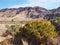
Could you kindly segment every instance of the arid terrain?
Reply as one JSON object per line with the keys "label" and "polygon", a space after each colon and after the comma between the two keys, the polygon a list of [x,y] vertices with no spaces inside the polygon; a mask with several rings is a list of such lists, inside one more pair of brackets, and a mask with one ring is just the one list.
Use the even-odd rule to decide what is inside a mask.
{"label": "arid terrain", "polygon": [[[0,38],[1,36],[0,40],[1,42],[1,38],[5,39],[6,37],[3,38],[2,36],[6,31],[7,30],[6,25],[18,25],[25,26],[23,25],[30,21],[38,20],[38,21],[42,20],[45,21],[49,21],[56,18],[60,18],[60,7],[57,7],[59,8],[49,10],[42,7],[37,7],[39,6],[35,7],[27,7],[13,8],[9,8],[1,9],[0,12]],[[8,35],[8,37],[9,37],[9,36]],[[22,39],[22,41],[23,41],[23,40]],[[7,42],[8,42],[8,41],[7,40]],[[25,42],[24,41],[24,43],[25,43]],[[26,45],[27,45],[27,44],[26,43]]]}
{"label": "arid terrain", "polygon": [[0,21],[27,21],[37,19],[47,19],[56,18],[60,17],[60,7],[57,7],[59,8],[49,10],[41,7],[21,7],[19,8],[11,8],[1,9],[0,12]]}
{"label": "arid terrain", "polygon": [[[6,28],[4,27],[7,23],[8,24],[22,24],[28,22],[26,21],[35,20],[47,20],[55,18],[59,18],[60,16],[60,7],[57,7],[59,8],[49,10],[42,7],[37,7],[39,6],[35,7],[25,7],[15,8],[11,8],[1,9],[0,12],[0,29],[3,30]],[[4,26],[3,26],[3,25],[4,25]]]}

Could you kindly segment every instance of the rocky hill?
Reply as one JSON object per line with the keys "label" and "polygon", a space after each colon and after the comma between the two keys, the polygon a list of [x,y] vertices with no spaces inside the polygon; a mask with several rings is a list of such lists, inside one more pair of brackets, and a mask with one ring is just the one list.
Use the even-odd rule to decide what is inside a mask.
{"label": "rocky hill", "polygon": [[0,12],[0,21],[13,21],[11,20],[18,21],[23,21],[27,20],[26,21],[31,20],[35,20],[38,19],[36,20],[42,19],[42,20],[46,19],[50,19],[56,17],[54,18],[58,17],[59,19],[60,15],[60,7],[56,9],[48,10],[44,8],[40,7],[36,6],[38,7],[25,7],[15,8],[11,8],[1,9]]}

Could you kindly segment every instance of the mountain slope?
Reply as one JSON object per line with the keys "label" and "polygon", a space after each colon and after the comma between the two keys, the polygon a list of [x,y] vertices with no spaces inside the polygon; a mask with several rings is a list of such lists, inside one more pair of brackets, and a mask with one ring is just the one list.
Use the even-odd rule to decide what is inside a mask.
{"label": "mountain slope", "polygon": [[1,9],[0,12],[0,21],[11,21],[12,20],[17,21],[21,21],[28,20],[26,21],[30,20],[33,20],[38,19],[36,20],[42,19],[46,19],[56,17],[60,17],[60,7],[56,9],[48,10],[44,8],[40,7],[21,7],[19,8],[13,8],[7,9],[9,8],[3,9]]}

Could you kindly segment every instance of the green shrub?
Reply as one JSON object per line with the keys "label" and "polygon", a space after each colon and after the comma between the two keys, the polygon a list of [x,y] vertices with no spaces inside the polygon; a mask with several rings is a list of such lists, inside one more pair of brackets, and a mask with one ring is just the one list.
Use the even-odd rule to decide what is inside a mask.
{"label": "green shrub", "polygon": [[24,27],[20,29],[20,33],[21,37],[28,38],[26,39],[32,40],[37,43],[39,42],[40,43],[45,41],[46,43],[47,39],[54,38],[57,36],[57,32],[56,34],[54,26],[50,23],[51,22],[46,21],[32,21],[26,24],[24,25],[26,26],[22,26]]}

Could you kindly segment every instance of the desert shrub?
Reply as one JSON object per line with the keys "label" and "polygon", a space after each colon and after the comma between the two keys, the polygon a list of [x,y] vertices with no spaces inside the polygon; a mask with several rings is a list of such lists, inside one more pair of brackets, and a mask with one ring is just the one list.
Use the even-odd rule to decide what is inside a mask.
{"label": "desert shrub", "polygon": [[17,35],[21,37],[27,38],[28,40],[33,42],[37,44],[34,45],[37,45],[43,43],[43,42],[46,43],[47,39],[54,38],[57,36],[57,32],[56,34],[54,26],[50,23],[51,22],[46,21],[32,21],[28,22],[26,25],[25,23],[25,27],[24,25],[21,29],[20,27],[20,32],[16,35],[17,37]]}
{"label": "desert shrub", "polygon": [[6,24],[7,31],[6,29],[5,35],[15,35],[18,31],[19,33],[19,30],[21,26],[19,25],[9,25],[11,26],[7,25]]}
{"label": "desert shrub", "polygon": [[52,19],[51,22],[55,27],[55,29],[60,36],[60,18],[54,18],[56,19]]}

